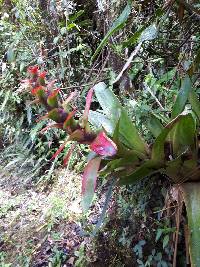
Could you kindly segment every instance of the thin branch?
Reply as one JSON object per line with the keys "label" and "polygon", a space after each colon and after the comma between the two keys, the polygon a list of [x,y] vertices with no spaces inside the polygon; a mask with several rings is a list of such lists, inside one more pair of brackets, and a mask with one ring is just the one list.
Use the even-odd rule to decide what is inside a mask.
{"label": "thin branch", "polygon": [[139,42],[139,43],[136,47],[135,49],[131,54],[124,66],[121,71],[117,77],[114,81],[113,84],[119,81],[122,76],[127,69],[130,65],[133,59],[138,53],[139,52],[142,45],[142,42]]}
{"label": "thin branch", "polygon": [[158,99],[154,94],[150,88],[147,84],[143,83],[143,84],[145,88],[151,95],[155,100],[157,104],[158,104],[162,111],[163,110],[164,112],[165,109],[162,105]]}
{"label": "thin branch", "polygon": [[199,21],[200,19],[200,11],[197,9],[195,7],[184,0],[178,0],[179,3],[183,4],[185,8],[188,12],[194,14],[192,15],[196,15],[195,16]]}

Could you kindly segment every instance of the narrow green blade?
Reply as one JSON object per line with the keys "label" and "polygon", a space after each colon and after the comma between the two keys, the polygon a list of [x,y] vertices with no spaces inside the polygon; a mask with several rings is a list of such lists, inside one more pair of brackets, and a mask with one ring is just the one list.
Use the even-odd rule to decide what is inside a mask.
{"label": "narrow green blade", "polygon": [[191,80],[189,76],[186,76],[182,81],[181,87],[176,99],[172,112],[172,118],[175,118],[177,116],[184,110],[186,102],[187,102],[189,94],[191,90],[192,84]]}

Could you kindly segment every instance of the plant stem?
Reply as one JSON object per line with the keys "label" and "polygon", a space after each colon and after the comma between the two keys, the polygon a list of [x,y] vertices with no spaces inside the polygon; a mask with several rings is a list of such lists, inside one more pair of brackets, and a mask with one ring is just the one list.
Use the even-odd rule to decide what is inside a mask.
{"label": "plant stem", "polygon": [[183,193],[184,200],[186,207],[188,221],[189,231],[189,249],[191,262],[191,266],[194,267],[199,267],[200,265],[200,183],[196,182],[197,183],[193,182],[194,183],[185,183],[181,185],[181,186]]}

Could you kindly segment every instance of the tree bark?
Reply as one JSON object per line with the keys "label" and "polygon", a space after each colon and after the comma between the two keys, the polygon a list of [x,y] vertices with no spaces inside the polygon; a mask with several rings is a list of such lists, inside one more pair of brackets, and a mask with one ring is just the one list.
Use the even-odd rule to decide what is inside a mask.
{"label": "tree bark", "polygon": [[199,182],[193,183],[189,183],[189,182],[181,185],[184,200],[186,207],[188,223],[189,231],[189,248],[191,264],[192,267],[200,267],[200,184]]}

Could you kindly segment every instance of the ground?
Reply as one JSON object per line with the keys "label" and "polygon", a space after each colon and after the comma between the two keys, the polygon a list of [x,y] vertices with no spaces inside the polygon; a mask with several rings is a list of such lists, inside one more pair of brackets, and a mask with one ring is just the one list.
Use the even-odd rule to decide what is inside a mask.
{"label": "ground", "polygon": [[144,263],[148,261],[152,262],[152,266],[157,266],[157,264],[162,262],[163,266],[169,266],[172,259],[171,248],[171,243],[166,244],[166,248],[163,253],[163,245],[164,239],[160,238],[159,242],[155,241],[157,235],[160,230],[164,231],[171,229],[165,219],[156,224],[157,218],[152,210],[157,206],[159,211],[163,204],[163,200],[159,196],[158,180],[147,180],[140,185],[129,188],[115,188],[107,209],[108,218],[104,218],[104,227],[94,236],[93,231],[101,215],[108,189],[107,184],[98,186],[98,197],[88,213],[87,216],[82,213],[81,206],[81,176],[67,169],[61,168],[55,171],[52,179],[52,183],[36,184],[28,182],[24,182],[24,178],[16,176],[12,173],[1,170],[0,181],[0,267],[101,267],[105,266],[114,267],[133,267],[139,261]]}
{"label": "ground", "polygon": [[[3,169],[1,170],[0,181],[0,267],[66,267],[75,266],[79,267],[92,266],[104,266],[101,254],[105,252],[105,247],[100,248],[98,252],[94,249],[94,237],[92,234],[102,210],[105,200],[105,195],[107,188],[103,187],[98,200],[86,216],[82,213],[81,206],[81,176],[67,169],[60,168],[56,170],[52,179],[53,183],[45,186],[38,184],[29,183],[24,182],[24,178],[15,176],[12,172],[7,172]],[[104,239],[100,238],[100,243],[107,239],[107,235]],[[113,206],[113,199],[111,199],[109,206]],[[98,256],[101,258],[100,262]]]}
{"label": "ground", "polygon": [[22,267],[29,266],[35,267],[44,266],[60,266],[61,262],[66,262],[64,266],[73,266],[76,257],[75,255],[78,250],[80,245],[83,240],[80,225],[80,217],[82,216],[80,206],[80,176],[68,171],[68,170],[57,170],[56,181],[52,187],[41,191],[38,186],[29,186],[19,179],[21,178],[2,171],[0,179],[0,246],[1,250],[0,255],[0,266],[6,267],[9,266],[18,266]]}

